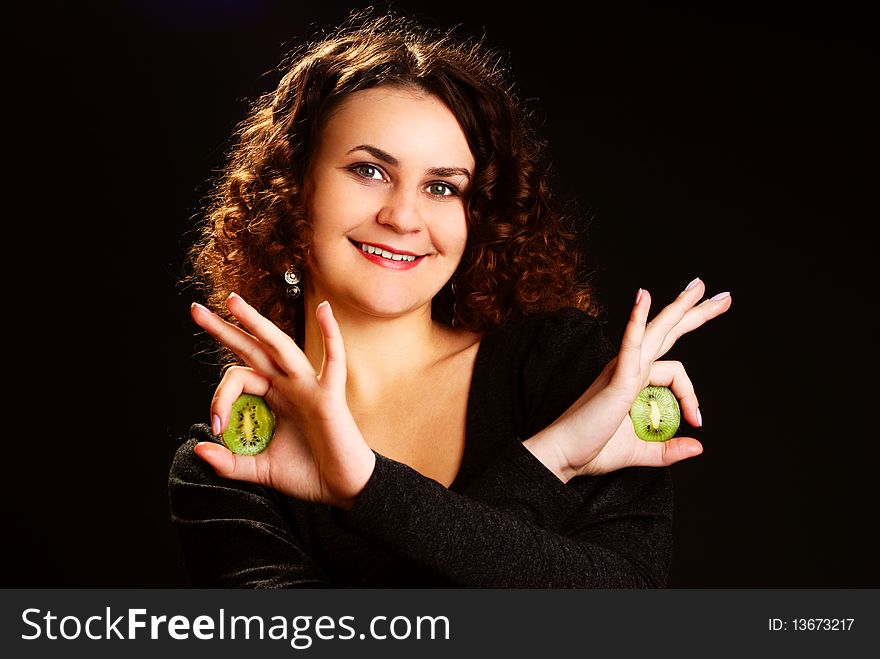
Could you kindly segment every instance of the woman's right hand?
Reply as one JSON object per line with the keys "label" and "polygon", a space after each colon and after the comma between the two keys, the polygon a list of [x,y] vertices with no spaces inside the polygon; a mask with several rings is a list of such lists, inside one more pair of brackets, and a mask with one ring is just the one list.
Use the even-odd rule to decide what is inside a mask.
{"label": "woman's right hand", "polygon": [[346,402],[345,385],[347,376],[344,346],[340,330],[328,303],[319,304],[314,315],[323,338],[324,356],[321,372],[317,373],[305,355],[290,337],[234,293],[227,299],[227,307],[244,329],[227,322],[201,305],[192,305],[192,318],[216,339],[240,357],[249,366],[228,368],[215,392],[211,405],[212,431],[219,435],[228,425],[231,406],[240,394],[249,393],[265,397],[277,420],[274,438],[263,452],[252,456],[236,455],[220,444],[205,442],[197,445],[194,451],[223,477],[265,485],[297,499],[349,508],[368,481],[375,465],[375,457],[356,424]]}
{"label": "woman's right hand", "polygon": [[732,301],[729,294],[723,293],[701,302],[705,289],[704,283],[697,278],[648,324],[647,319],[651,300],[648,292],[640,289],[623,337],[620,351],[583,395],[562,415],[549,426],[524,442],[529,450],[564,482],[575,476],[600,474],[631,466],[665,466],[702,453],[702,445],[692,437],[677,437],[665,442],[646,442],[636,436],[628,413],[638,392],[648,384],[669,386],[680,401],[684,418],[692,426],[702,426],[696,394],[682,364],[674,361],[658,361],[680,337],[728,310]]}

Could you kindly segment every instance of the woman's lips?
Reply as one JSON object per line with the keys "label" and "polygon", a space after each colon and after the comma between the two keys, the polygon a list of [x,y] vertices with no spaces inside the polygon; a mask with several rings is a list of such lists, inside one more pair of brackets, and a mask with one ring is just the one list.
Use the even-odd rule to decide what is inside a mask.
{"label": "woman's lips", "polygon": [[369,243],[362,243],[349,239],[354,248],[365,258],[370,261],[385,268],[395,270],[408,270],[418,265],[425,255],[417,255],[411,252],[403,250],[399,251],[386,245]]}

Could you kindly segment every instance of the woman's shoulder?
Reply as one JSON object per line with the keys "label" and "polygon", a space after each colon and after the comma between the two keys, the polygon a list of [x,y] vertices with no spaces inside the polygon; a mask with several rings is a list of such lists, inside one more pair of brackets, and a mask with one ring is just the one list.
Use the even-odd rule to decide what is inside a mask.
{"label": "woman's shoulder", "polygon": [[604,333],[599,319],[576,308],[567,307],[553,311],[538,313],[521,318],[485,336],[474,374],[477,392],[484,398],[503,399],[513,406],[511,411],[518,419],[521,432],[528,436],[557,418],[595,379],[613,356],[612,348]]}
{"label": "woman's shoulder", "polygon": [[199,442],[209,442],[222,443],[219,437],[213,435],[209,426],[204,423],[193,423],[187,433],[179,438],[179,444],[176,450],[169,470],[168,479],[169,490],[173,503],[179,505],[182,501],[190,499],[195,493],[226,491],[234,491],[238,496],[255,495],[263,499],[270,498],[279,499],[280,495],[266,487],[245,481],[230,480],[219,476],[212,467],[195,453],[194,448]]}
{"label": "woman's shoulder", "polygon": [[589,331],[601,327],[601,322],[597,317],[583,310],[573,307],[562,307],[554,310],[536,312],[526,315],[517,317],[509,321],[496,330],[494,334],[511,335],[533,332],[539,332],[543,330]]}
{"label": "woman's shoulder", "polygon": [[179,444],[174,454],[170,470],[170,481],[182,482],[210,484],[221,479],[212,468],[195,454],[194,447],[201,442],[212,442],[219,443],[218,438],[213,435],[209,426],[204,423],[193,423],[185,434],[178,438]]}
{"label": "woman's shoulder", "polygon": [[557,363],[577,356],[577,361],[606,362],[612,357],[612,347],[603,330],[602,323],[597,317],[574,307],[565,307],[552,311],[540,312],[519,318],[483,337],[495,351],[505,359],[516,359],[537,365]]}

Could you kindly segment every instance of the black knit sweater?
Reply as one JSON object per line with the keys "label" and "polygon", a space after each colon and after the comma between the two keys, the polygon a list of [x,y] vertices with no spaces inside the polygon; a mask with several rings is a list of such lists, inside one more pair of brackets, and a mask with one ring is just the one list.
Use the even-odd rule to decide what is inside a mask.
{"label": "black knit sweater", "polygon": [[468,402],[465,450],[460,471],[448,489],[406,465],[377,454],[375,470],[350,511],[296,500],[264,487],[221,478],[192,451],[196,442],[214,440],[207,425],[196,424],[176,453],[169,479],[172,514],[194,587],[324,587],[635,588],[665,586],[671,557],[672,488],[668,468],[626,468],[598,477],[576,477],[564,485],[520,443],[553,421],[589,386],[613,353],[594,318],[573,309],[537,315],[483,338],[475,362]]}

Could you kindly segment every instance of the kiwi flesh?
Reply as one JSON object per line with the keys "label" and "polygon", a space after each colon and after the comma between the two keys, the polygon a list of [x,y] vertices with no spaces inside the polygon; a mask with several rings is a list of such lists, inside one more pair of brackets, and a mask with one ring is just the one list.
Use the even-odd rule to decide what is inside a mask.
{"label": "kiwi flesh", "polygon": [[222,434],[223,443],[234,453],[245,455],[255,455],[265,450],[274,435],[275,425],[275,415],[262,397],[251,394],[241,394],[232,405],[229,423],[227,428]]}
{"label": "kiwi flesh", "polygon": [[655,386],[651,385],[641,390],[636,397],[629,413],[637,436],[644,441],[664,442],[672,438],[676,433],[680,425],[681,417],[680,407],[677,398],[670,388],[663,386]]}

